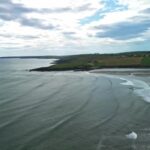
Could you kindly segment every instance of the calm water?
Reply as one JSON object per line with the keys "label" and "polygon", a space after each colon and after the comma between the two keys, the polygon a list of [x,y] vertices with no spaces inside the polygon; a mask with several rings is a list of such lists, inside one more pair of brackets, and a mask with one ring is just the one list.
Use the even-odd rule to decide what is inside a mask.
{"label": "calm water", "polygon": [[117,76],[83,72],[50,72],[52,73],[28,72],[27,70],[32,68],[49,65],[50,60],[32,59],[4,59],[0,61],[0,150],[149,150],[150,148],[150,76],[141,76],[127,75]]}

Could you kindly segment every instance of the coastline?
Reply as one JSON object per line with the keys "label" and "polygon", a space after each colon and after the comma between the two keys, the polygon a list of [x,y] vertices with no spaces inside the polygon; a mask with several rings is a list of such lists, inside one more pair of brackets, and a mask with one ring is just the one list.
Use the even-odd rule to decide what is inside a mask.
{"label": "coastline", "polygon": [[90,73],[96,73],[105,74],[120,75],[130,75],[143,76],[147,76],[149,75],[150,77],[150,68],[108,68],[110,69],[106,68],[108,69],[101,69],[91,70]]}
{"label": "coastline", "polygon": [[[26,68],[36,67],[49,65],[50,61],[36,60],[11,60],[11,67],[10,65],[10,61],[3,61],[0,65],[0,76],[1,86],[0,90],[1,98],[1,103],[0,107],[2,111],[0,115],[2,127],[1,137],[5,137],[0,143],[2,149],[10,149],[14,150],[12,145],[17,145],[22,146],[22,149],[45,149],[66,149],[72,149],[72,147],[85,150],[94,148],[103,145],[102,149],[118,148],[120,150],[124,149],[124,147],[128,149],[132,146],[132,139],[128,139],[134,134],[139,137],[134,142],[141,150],[144,143],[148,144],[146,148],[150,146],[149,133],[149,127],[150,121],[149,117],[150,111],[149,106],[150,108],[150,76],[145,77],[128,75],[122,75],[100,74],[102,73],[114,71],[113,73],[119,71],[123,73],[123,70],[127,72],[133,71],[138,72],[138,69],[103,69],[84,72],[50,72],[46,73],[36,72],[31,73],[24,70]],[[140,72],[145,72],[142,68]],[[96,73],[90,73],[88,72],[98,72]],[[6,115],[6,121],[4,118]]]}
{"label": "coastline", "polygon": [[135,69],[133,68],[140,69],[145,69],[150,68],[150,53],[127,53],[123,54],[109,54],[105,55],[99,54],[78,55],[66,56],[59,59],[53,63],[53,65],[45,67],[41,67],[29,70],[32,71],[39,71],[43,72],[52,71],[90,71],[98,69],[117,69],[122,68],[126,69],[130,68]]}
{"label": "coastline", "polygon": [[[49,67],[41,67],[33,69],[28,70],[30,71],[34,71],[43,72],[48,72],[59,71],[57,72],[62,71],[88,71],[96,73],[100,72],[101,73],[105,73],[106,70],[106,72],[110,72],[110,73],[114,71],[112,70],[121,69],[126,69],[124,70],[129,69],[130,69],[134,70],[132,69],[143,70],[150,70],[150,67],[148,66],[141,66],[143,67],[139,66],[133,66],[117,67],[111,67],[107,66],[109,67],[95,68],[80,68],[82,69],[78,68],[69,68],[59,69],[51,68],[51,66],[47,66]],[[124,71],[121,71],[122,74]]]}

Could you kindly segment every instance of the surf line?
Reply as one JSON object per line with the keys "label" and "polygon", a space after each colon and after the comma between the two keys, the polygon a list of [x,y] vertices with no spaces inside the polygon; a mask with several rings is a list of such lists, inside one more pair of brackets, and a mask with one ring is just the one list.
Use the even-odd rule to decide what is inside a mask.
{"label": "surf line", "polygon": [[135,93],[141,97],[144,99],[142,100],[144,100],[149,103],[150,103],[150,86],[145,82],[141,80],[133,79],[132,79],[128,80],[130,79],[120,78],[120,79],[124,81],[120,84],[127,86],[131,86],[134,92]]}

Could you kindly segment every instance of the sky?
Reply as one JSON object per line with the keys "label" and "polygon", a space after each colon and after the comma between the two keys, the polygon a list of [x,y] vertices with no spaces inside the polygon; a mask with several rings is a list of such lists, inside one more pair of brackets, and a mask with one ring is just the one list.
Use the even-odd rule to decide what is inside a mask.
{"label": "sky", "polygon": [[0,0],[0,56],[37,55],[70,55],[74,54],[97,53],[113,53],[133,51],[150,51],[150,0]]}

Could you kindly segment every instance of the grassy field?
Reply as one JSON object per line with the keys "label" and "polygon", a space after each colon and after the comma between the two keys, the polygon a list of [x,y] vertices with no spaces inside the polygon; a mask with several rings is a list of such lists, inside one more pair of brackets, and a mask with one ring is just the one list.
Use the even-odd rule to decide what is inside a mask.
{"label": "grassy field", "polygon": [[143,58],[141,63],[143,64],[141,65],[150,66],[150,57],[145,57]]}
{"label": "grassy field", "polygon": [[32,71],[59,71],[74,70],[78,71],[79,70],[89,70],[105,68],[145,68],[150,67],[150,52],[144,53],[140,52],[142,53],[132,53],[114,54],[103,55],[97,54],[80,55],[70,56],[65,56],[58,60],[55,65],[47,67],[37,68]]}

